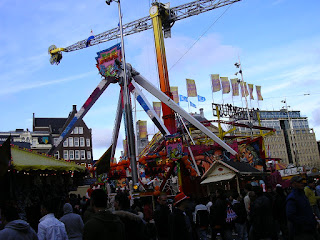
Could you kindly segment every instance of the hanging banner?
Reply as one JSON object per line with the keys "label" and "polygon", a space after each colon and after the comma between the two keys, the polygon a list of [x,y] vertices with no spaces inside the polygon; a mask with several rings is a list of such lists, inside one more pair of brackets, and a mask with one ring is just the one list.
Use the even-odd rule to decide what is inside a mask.
{"label": "hanging banner", "polygon": [[221,81],[222,89],[222,94],[226,94],[230,92],[230,84],[228,78],[229,77],[220,77]]}
{"label": "hanging banner", "polygon": [[139,137],[142,138],[147,138],[147,121],[144,121],[138,120],[139,132]]}
{"label": "hanging banner", "polygon": [[173,101],[178,104],[179,104],[179,98],[178,91],[178,87],[172,86],[174,87],[170,87],[170,90],[173,96]]}
{"label": "hanging banner", "polygon": [[261,94],[261,86],[256,86],[256,89],[258,100],[262,101],[263,99],[262,95]]}
{"label": "hanging banner", "polygon": [[123,141],[123,147],[124,157],[128,157],[128,148],[127,141],[125,138]]}
{"label": "hanging banner", "polygon": [[161,115],[161,102],[153,102],[153,107],[156,113],[160,118]]}
{"label": "hanging banner", "polygon": [[211,74],[212,90],[214,92],[220,91],[221,89],[220,81],[219,76],[219,74]]}
{"label": "hanging banner", "polygon": [[249,94],[247,88],[246,82],[240,82],[241,92],[241,96],[244,97],[248,96]]}
{"label": "hanging banner", "polygon": [[119,43],[105,50],[101,51],[96,54],[99,55],[95,58],[97,62],[96,66],[99,70],[99,73],[104,77],[108,77],[113,76],[113,77],[117,76],[118,72],[118,67],[116,63],[115,65],[115,60],[118,59],[121,63],[121,48],[120,43]]}
{"label": "hanging banner", "polygon": [[253,84],[248,84],[249,91],[250,99],[254,100],[253,93],[253,87],[254,89]]}
{"label": "hanging banner", "polygon": [[230,79],[232,87],[232,96],[239,96],[239,83],[237,78],[235,79]]}
{"label": "hanging banner", "polygon": [[195,80],[190,79],[186,79],[187,89],[187,93],[188,97],[197,97],[197,91],[196,87]]}

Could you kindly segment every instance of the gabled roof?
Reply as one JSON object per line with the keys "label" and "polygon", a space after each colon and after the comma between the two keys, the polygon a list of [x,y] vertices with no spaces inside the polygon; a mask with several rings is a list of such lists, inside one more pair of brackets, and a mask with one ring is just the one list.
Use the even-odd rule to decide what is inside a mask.
{"label": "gabled roof", "polygon": [[67,120],[67,118],[35,118],[34,121],[34,127],[36,128],[43,127],[47,127],[51,126],[52,132],[53,133],[60,133],[64,125]]}
{"label": "gabled roof", "polygon": [[209,183],[213,182],[217,182],[226,180],[230,180],[236,176],[236,175],[240,175],[245,176],[245,175],[252,176],[262,176],[268,174],[263,172],[262,172],[246,163],[240,162],[236,162],[225,160],[216,160],[201,178],[202,178],[202,180],[201,184]]}

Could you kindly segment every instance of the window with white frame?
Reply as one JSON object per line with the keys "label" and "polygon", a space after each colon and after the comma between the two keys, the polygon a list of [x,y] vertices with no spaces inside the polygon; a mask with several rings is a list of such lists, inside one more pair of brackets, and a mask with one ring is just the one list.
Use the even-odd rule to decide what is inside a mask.
{"label": "window with white frame", "polygon": [[63,143],[63,147],[68,147],[68,139],[66,139]]}
{"label": "window with white frame", "polygon": [[81,150],[81,159],[84,160],[85,158],[85,150]]}
{"label": "window with white frame", "polygon": [[87,151],[87,159],[91,159],[91,151]]}
{"label": "window with white frame", "polygon": [[73,137],[69,137],[69,147],[73,147]]}
{"label": "window with white frame", "polygon": [[79,127],[79,134],[83,134],[83,127]]}
{"label": "window with white frame", "polygon": [[90,139],[88,137],[86,140],[86,146],[89,147],[90,147]]}
{"label": "window with white frame", "polygon": [[69,160],[68,150],[64,150],[63,154],[63,158],[66,160]]}
{"label": "window with white frame", "polygon": [[73,131],[75,133],[73,134],[78,134],[79,133],[78,128],[79,127],[75,127]]}
{"label": "window with white frame", "polygon": [[80,150],[75,150],[75,158],[76,160],[80,160]]}
{"label": "window with white frame", "polygon": [[55,158],[58,159],[60,158],[59,151],[57,151],[54,155]]}
{"label": "window with white frame", "polygon": [[86,146],[85,145],[84,137],[80,137],[80,146],[82,147]]}
{"label": "window with white frame", "polygon": [[74,137],[74,145],[75,147],[79,147],[79,137]]}
{"label": "window with white frame", "polygon": [[69,158],[70,160],[74,160],[74,150],[70,150],[69,153]]}

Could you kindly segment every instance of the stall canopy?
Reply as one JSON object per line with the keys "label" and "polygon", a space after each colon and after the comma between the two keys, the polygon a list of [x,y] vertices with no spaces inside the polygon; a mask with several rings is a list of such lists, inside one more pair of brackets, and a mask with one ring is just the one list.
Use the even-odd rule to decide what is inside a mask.
{"label": "stall canopy", "polygon": [[68,171],[77,171],[81,172],[85,171],[85,167],[75,164],[76,163],[67,162],[63,160],[58,160],[54,158],[34,152],[31,152],[27,150],[20,149],[17,147],[11,147],[11,152],[12,160],[11,164],[13,168],[19,171],[42,170]]}
{"label": "stall canopy", "polygon": [[229,180],[233,179],[236,175],[243,176],[262,176],[267,174],[265,173],[260,171],[246,163],[240,162],[236,162],[224,160],[216,160],[212,165],[202,177],[202,181],[201,184],[205,184]]}

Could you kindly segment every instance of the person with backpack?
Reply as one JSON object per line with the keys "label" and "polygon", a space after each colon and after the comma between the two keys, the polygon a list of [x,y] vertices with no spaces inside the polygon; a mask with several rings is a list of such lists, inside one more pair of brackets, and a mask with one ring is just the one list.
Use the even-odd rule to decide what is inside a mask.
{"label": "person with backpack", "polygon": [[208,229],[209,225],[209,213],[207,208],[205,204],[206,202],[207,201],[203,198],[197,200],[197,205],[195,206],[195,210],[193,214],[193,218],[195,225],[196,230],[198,239],[201,240],[207,240]]}

